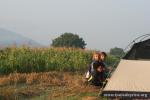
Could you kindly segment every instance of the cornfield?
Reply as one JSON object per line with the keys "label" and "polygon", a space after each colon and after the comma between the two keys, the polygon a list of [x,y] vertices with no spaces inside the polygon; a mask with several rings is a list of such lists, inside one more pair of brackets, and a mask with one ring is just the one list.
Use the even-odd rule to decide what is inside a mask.
{"label": "cornfield", "polygon": [[[39,72],[58,71],[86,71],[84,70],[88,67],[87,66],[91,61],[93,51],[87,50],[78,49],[72,48],[36,48],[22,47],[20,48],[11,48],[1,49],[0,52],[0,74],[7,74],[15,72],[20,73],[24,73]],[[111,65],[117,60],[119,60],[116,58],[111,56],[110,55],[106,61],[109,65]]]}

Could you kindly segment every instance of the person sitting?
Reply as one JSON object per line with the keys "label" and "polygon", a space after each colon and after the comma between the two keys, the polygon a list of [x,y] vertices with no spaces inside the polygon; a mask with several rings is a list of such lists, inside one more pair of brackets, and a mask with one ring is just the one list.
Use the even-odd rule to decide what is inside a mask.
{"label": "person sitting", "polygon": [[99,62],[100,61],[95,61],[93,64],[94,71],[90,73],[92,74],[91,75],[88,81],[90,85],[99,86],[101,86],[102,88],[103,82],[104,78],[103,80],[103,73],[102,75],[103,71],[103,63]]}
{"label": "person sitting", "polygon": [[100,61],[100,54],[98,52],[94,52],[92,60],[92,63],[88,66],[88,70],[85,77],[87,80],[90,78],[91,74],[94,70],[93,65],[94,62],[99,61]]}
{"label": "person sitting", "polygon": [[107,66],[105,62],[104,62],[107,56],[108,55],[104,52],[100,52],[100,61],[102,64],[103,68],[103,72],[101,73],[103,77],[103,81],[105,81],[107,76],[107,72],[108,70],[106,66]]}
{"label": "person sitting", "polygon": [[111,67],[107,67],[104,61],[105,61],[105,60],[107,56],[108,55],[104,52],[95,52],[93,55],[93,59],[92,63],[88,66],[88,72],[86,74],[86,79],[88,83],[90,81],[92,77],[91,78],[93,72],[94,73],[95,72],[93,64],[96,62],[98,62],[102,65],[101,66],[102,71],[99,73],[98,74],[99,78],[100,76],[101,82],[105,82],[105,81],[107,77],[108,72],[111,71]]}
{"label": "person sitting", "polygon": [[103,74],[104,80],[105,81],[107,77],[108,72],[112,70],[112,67],[108,67],[105,62],[105,60],[107,56],[108,55],[104,52],[100,52],[101,57],[100,55],[100,61],[103,65],[104,66],[103,69],[104,67],[103,71],[104,70],[102,74]]}

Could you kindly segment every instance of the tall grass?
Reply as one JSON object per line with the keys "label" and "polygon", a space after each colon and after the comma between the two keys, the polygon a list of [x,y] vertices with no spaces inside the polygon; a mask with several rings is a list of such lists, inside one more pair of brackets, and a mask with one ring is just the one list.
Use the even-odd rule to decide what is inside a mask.
{"label": "tall grass", "polygon": [[8,48],[0,51],[0,73],[2,74],[6,74],[14,72],[26,73],[33,72],[40,72],[53,70],[60,71],[70,71],[81,70],[85,69],[85,68],[90,61],[91,59],[91,51],[87,51],[79,49],[69,48],[68,49],[64,48],[29,48],[25,47],[23,48]]}
{"label": "tall grass", "polygon": [[[33,48],[24,47],[20,48],[8,48],[1,50],[0,51],[0,74],[7,74],[15,72],[22,73],[39,72],[56,71],[80,71],[85,70],[87,66],[91,61],[93,51],[79,49],[71,48]],[[112,65],[117,59],[113,57],[109,56],[107,60],[106,60],[109,65]]]}

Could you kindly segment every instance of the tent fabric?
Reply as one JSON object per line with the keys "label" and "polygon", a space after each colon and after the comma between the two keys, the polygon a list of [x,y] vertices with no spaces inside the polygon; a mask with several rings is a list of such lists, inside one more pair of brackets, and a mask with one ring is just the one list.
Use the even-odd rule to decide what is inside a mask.
{"label": "tent fabric", "polygon": [[122,59],[119,64],[117,68],[110,79],[103,91],[104,95],[106,93],[117,93],[120,92],[118,93],[126,92],[124,93],[130,92],[128,93],[133,92],[144,93],[149,93],[150,91],[150,81],[149,77],[150,69],[150,61],[134,60],[128,60]]}
{"label": "tent fabric", "polygon": [[131,50],[127,53],[123,59],[133,60],[144,59],[150,59],[150,39],[140,42],[134,44]]}

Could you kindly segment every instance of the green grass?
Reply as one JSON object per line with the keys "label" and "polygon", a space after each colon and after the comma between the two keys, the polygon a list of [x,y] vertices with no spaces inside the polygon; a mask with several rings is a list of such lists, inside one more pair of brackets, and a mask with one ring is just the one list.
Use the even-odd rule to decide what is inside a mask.
{"label": "green grass", "polygon": [[[55,71],[72,71],[70,72],[77,71],[84,71],[87,69],[87,65],[90,63],[91,63],[92,54],[94,51],[78,49],[74,48],[33,48],[23,47],[21,48],[8,48],[1,50],[0,51],[0,74],[7,74],[15,72],[22,73],[40,72]],[[115,61],[119,60],[116,57],[109,55],[106,60],[106,63],[109,65],[113,65]]]}
{"label": "green grass", "polygon": [[80,49],[68,48],[29,48],[6,48],[8,49],[1,50],[0,53],[0,74],[8,74],[14,72],[26,73],[35,72],[43,72],[55,70],[56,71],[74,71],[81,70],[85,69],[87,65],[91,60],[91,51],[85,51]]}

